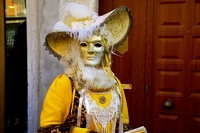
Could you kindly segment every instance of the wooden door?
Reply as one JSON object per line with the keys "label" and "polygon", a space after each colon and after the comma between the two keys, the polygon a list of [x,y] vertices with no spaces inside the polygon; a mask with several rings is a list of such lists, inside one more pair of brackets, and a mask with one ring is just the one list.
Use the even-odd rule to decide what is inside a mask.
{"label": "wooden door", "polygon": [[146,14],[147,0],[99,0],[99,14],[101,15],[106,13],[120,6],[125,5],[131,10],[134,21],[133,26],[129,35],[128,42],[129,42],[128,51],[120,57],[118,56],[113,55],[113,60],[112,69],[115,74],[120,80],[123,84],[131,84],[133,89],[129,90],[125,90],[125,93],[127,101],[129,112],[130,125],[134,128],[145,125],[145,121],[151,117],[145,118],[145,111],[150,112],[150,109],[145,107],[145,93],[146,95],[145,86],[145,54],[146,46],[145,48],[146,28]]}
{"label": "wooden door", "polygon": [[152,49],[153,56],[152,69],[152,87],[151,93],[152,98],[151,129],[150,133],[198,133],[200,130],[200,0],[154,0],[154,25]]}

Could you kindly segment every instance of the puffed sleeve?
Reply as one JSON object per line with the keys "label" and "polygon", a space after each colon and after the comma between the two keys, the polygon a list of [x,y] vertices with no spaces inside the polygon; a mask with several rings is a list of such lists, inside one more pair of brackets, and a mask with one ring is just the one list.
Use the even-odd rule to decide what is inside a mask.
{"label": "puffed sleeve", "polygon": [[72,86],[69,78],[65,75],[60,75],[56,77],[52,83],[45,97],[42,109],[40,119],[40,127],[46,127],[44,126],[54,125],[63,124],[66,119],[68,115],[70,110],[70,106],[72,101]]}
{"label": "puffed sleeve", "polygon": [[65,75],[60,75],[56,77],[52,83],[48,91],[44,100],[44,101],[40,117],[40,127],[37,131],[37,133],[53,133],[51,132],[58,133],[96,133],[86,128],[72,127],[68,125],[64,125],[64,123],[69,113],[72,100],[72,87],[70,79]]}

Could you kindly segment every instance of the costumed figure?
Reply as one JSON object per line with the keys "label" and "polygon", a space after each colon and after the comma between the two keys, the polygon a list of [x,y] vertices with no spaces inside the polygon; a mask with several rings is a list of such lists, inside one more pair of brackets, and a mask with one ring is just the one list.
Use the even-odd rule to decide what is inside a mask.
{"label": "costumed figure", "polygon": [[117,132],[122,133],[132,129],[129,123],[129,118],[126,100],[120,81],[115,76],[110,67],[112,62],[111,55],[119,45],[123,45],[132,26],[133,21],[131,16],[130,11],[127,7],[122,6],[104,15],[100,16],[86,6],[77,3],[65,1],[60,1],[60,21],[55,24],[53,28],[53,32],[47,35],[45,43],[47,49],[59,59],[64,66],[65,70],[64,73],[56,77],[49,89],[44,100],[40,118],[40,127],[36,133],[87,133],[85,132],[113,133]]}

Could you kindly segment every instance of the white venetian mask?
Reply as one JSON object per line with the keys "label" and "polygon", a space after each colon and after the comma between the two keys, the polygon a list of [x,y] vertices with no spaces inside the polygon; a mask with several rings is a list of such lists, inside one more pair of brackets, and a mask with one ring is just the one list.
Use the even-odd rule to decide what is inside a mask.
{"label": "white venetian mask", "polygon": [[98,66],[101,62],[102,58],[104,54],[104,45],[102,39],[102,37],[95,35],[94,35],[86,41],[84,42],[80,42],[80,45],[81,57],[83,60],[86,66]]}

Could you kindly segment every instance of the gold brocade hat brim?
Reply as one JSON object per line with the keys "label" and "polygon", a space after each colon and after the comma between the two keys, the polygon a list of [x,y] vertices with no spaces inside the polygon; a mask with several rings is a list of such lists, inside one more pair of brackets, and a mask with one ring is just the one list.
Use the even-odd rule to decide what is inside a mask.
{"label": "gold brocade hat brim", "polygon": [[[125,6],[120,6],[122,7],[117,8],[110,12],[102,16],[100,16],[98,17],[105,18],[103,22],[99,24],[99,28],[105,25],[106,23],[106,30],[107,30],[112,34],[113,40],[111,44],[110,44],[107,52],[110,52],[110,50],[117,46],[121,45],[125,42],[127,38],[129,33],[132,26],[133,21],[130,10]],[[56,31],[58,32],[53,32],[48,34],[46,37],[45,44],[44,44],[49,51],[51,53],[56,57],[59,59],[63,56],[66,55],[66,50],[68,46],[68,45],[74,38],[74,37],[73,33],[65,31]]]}

